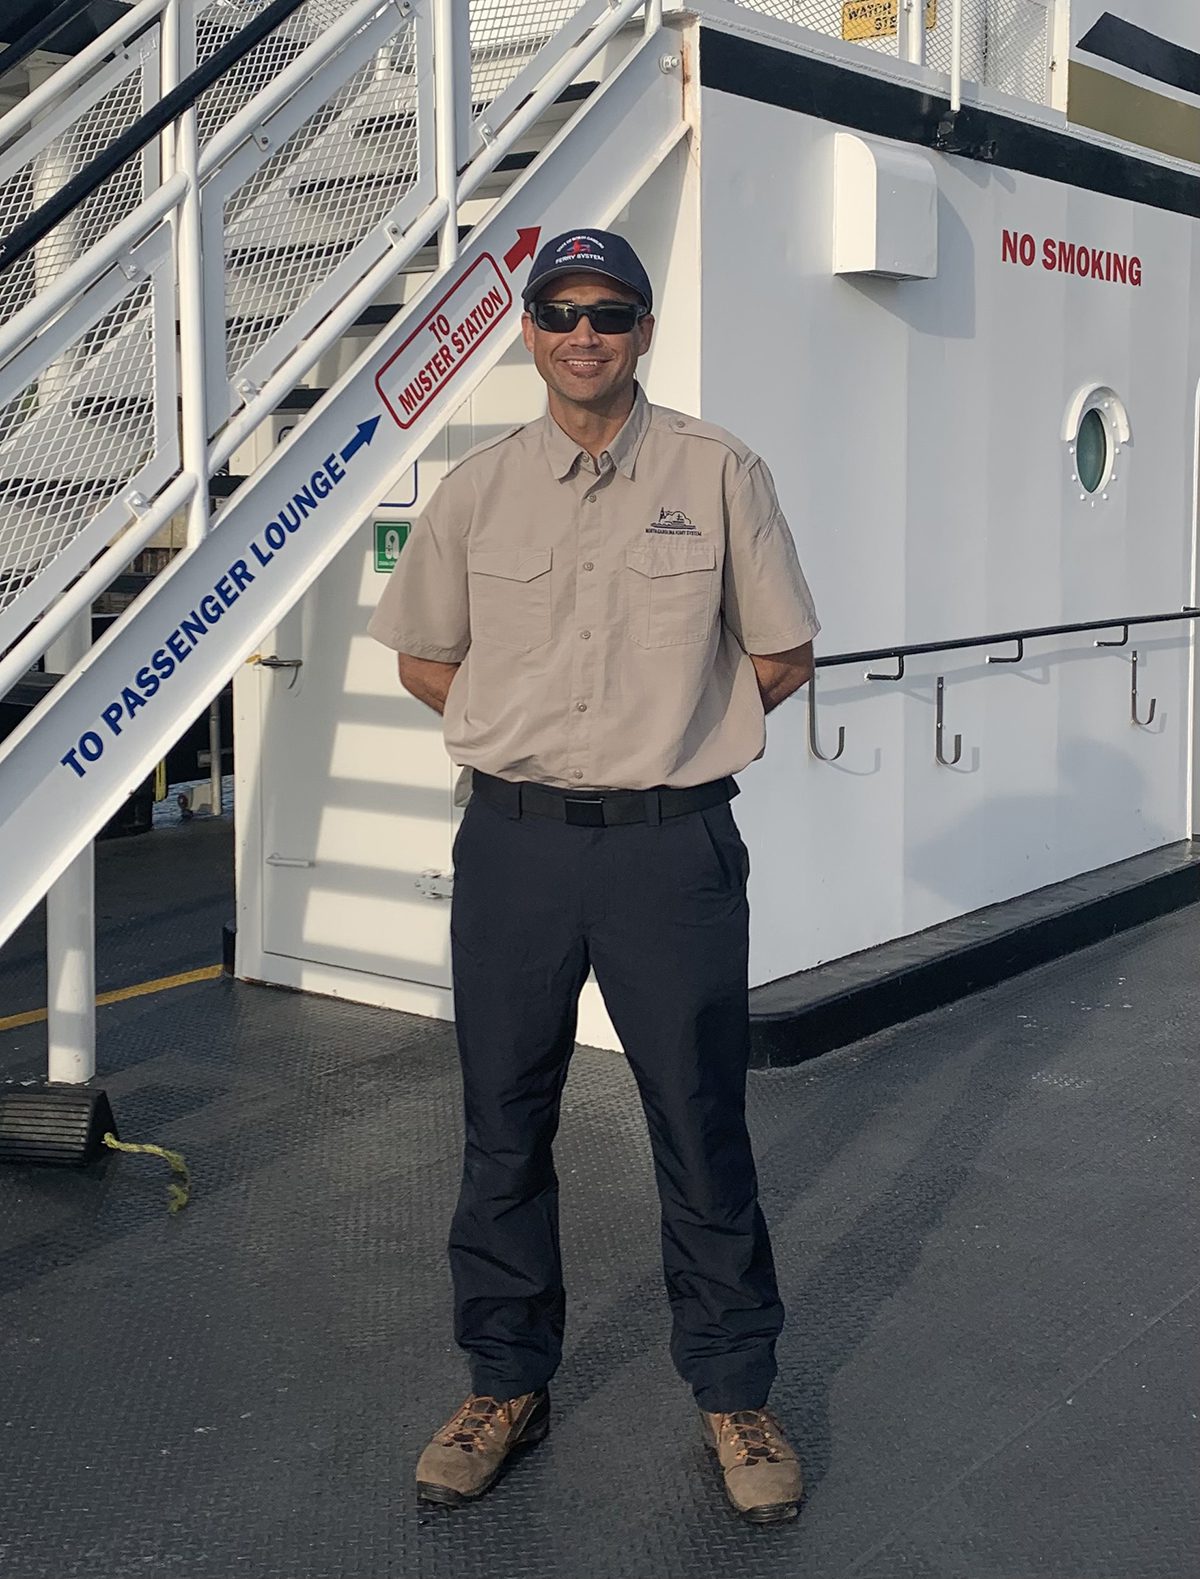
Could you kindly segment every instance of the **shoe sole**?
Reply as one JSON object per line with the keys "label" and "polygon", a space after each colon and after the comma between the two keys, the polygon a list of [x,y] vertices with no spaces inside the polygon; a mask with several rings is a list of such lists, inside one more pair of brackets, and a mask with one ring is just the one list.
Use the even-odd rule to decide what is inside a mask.
{"label": "shoe sole", "polygon": [[743,1510],[729,1499],[731,1506],[743,1521],[754,1524],[772,1524],[790,1521],[798,1516],[799,1506],[797,1502],[791,1502]]}
{"label": "shoe sole", "polygon": [[491,1475],[473,1491],[463,1492],[451,1487],[417,1481],[418,1500],[445,1506],[460,1506],[477,1499],[492,1489],[516,1455],[539,1444],[548,1435],[550,1424],[548,1410],[545,1416],[531,1425],[526,1434],[513,1444]]}

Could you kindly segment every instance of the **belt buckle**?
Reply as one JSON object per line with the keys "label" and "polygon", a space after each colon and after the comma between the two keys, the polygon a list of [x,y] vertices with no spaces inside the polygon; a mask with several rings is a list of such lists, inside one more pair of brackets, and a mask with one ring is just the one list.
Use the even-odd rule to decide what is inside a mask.
{"label": "belt buckle", "polygon": [[580,826],[601,827],[605,825],[604,812],[604,802],[602,797],[584,798],[573,798],[569,797],[564,800],[565,812],[565,822],[569,825]]}

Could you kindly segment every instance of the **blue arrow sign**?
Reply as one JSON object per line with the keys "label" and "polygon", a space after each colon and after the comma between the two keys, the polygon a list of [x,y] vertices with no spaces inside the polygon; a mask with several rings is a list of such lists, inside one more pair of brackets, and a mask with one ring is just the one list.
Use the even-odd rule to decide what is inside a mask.
{"label": "blue arrow sign", "polygon": [[363,445],[370,445],[379,422],[380,418],[377,416],[359,423],[355,435],[346,447],[340,451],[342,460],[348,462]]}

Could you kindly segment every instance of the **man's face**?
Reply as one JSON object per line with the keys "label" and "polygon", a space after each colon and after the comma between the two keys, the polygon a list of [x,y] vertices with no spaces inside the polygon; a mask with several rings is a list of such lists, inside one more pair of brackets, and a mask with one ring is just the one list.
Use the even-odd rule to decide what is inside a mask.
{"label": "man's face", "polygon": [[[522,321],[524,343],[547,387],[564,400],[580,406],[605,410],[632,391],[638,358],[650,347],[654,320],[648,315],[639,321],[631,332],[617,335],[598,335],[587,318],[581,316],[574,329],[561,334],[540,330],[527,312]],[[541,301],[569,301],[581,306],[609,302],[640,302],[636,293],[620,284],[591,273],[572,273],[548,283],[538,295]]]}

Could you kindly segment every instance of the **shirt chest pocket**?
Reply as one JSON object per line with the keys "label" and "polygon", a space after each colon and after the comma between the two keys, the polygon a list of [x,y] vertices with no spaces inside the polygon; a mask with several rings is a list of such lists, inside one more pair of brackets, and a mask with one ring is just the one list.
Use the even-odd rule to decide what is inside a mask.
{"label": "shirt chest pocket", "polygon": [[689,644],[708,639],[718,604],[719,577],[714,542],[675,542],[639,544],[626,549],[625,573],[630,637],[639,647],[652,648]]}
{"label": "shirt chest pocket", "polygon": [[552,551],[549,547],[508,546],[500,547],[472,547],[467,550],[471,639],[528,652],[548,642],[552,633],[551,569]]}

